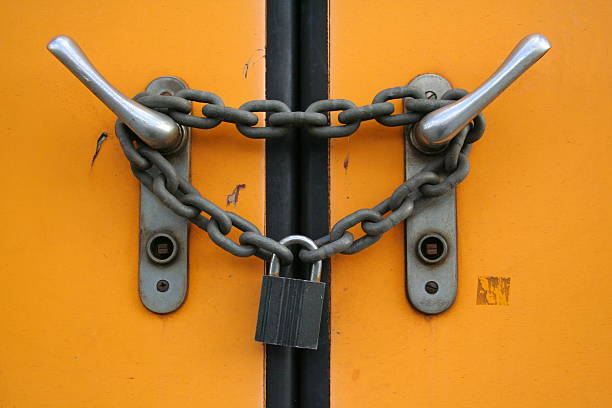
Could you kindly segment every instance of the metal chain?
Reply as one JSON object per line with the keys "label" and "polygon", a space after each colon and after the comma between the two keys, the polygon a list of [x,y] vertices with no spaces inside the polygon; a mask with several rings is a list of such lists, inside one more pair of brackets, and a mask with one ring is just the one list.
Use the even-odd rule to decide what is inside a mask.
{"label": "metal chain", "polygon": [[[235,124],[239,132],[249,138],[265,139],[282,137],[287,135],[291,127],[304,127],[309,134],[317,137],[330,138],[346,137],[356,132],[362,122],[373,119],[386,126],[403,126],[416,123],[427,113],[449,104],[467,93],[460,89],[451,89],[438,100],[428,99],[422,91],[412,86],[403,86],[386,89],[378,93],[371,104],[358,107],[351,101],[344,99],[328,99],[314,102],[304,111],[291,111],[287,105],[278,100],[256,100],[245,103],[238,109],[226,106],[220,97],[213,93],[190,89],[178,91],[174,96],[140,94],[134,99],[146,106],[164,112],[173,118],[180,125],[202,129],[211,129],[223,122]],[[484,131],[484,120],[480,114],[475,120],[466,141],[469,144],[479,139]],[[389,101],[411,97],[405,101],[406,113],[393,114],[396,107]],[[202,109],[202,117],[191,114],[191,102],[205,103]],[[340,111],[338,118],[339,125],[330,125],[329,112]],[[253,112],[262,112],[268,114],[263,126],[257,126],[260,118]]]}
{"label": "metal chain", "polygon": [[[362,122],[373,119],[386,126],[403,126],[416,123],[426,114],[449,104],[465,95],[468,91],[452,88],[438,100],[429,99],[417,88],[405,86],[386,89],[377,94],[371,104],[358,107],[352,102],[344,99],[323,100],[312,103],[305,111],[291,111],[286,104],[275,100],[256,100],[245,103],[238,109],[225,106],[221,98],[213,93],[190,89],[178,91],[174,96],[138,94],[135,99],[144,105],[169,115],[180,125],[210,130],[224,121],[235,124],[239,132],[250,138],[277,138],[287,135],[291,127],[303,127],[312,136],[324,138],[346,137],[356,132]],[[361,209],[339,220],[328,234],[315,241],[319,248],[315,250],[302,249],[299,253],[300,261],[311,263],[330,257],[336,253],[353,254],[361,251],[378,241],[384,233],[408,218],[412,214],[419,199],[443,195],[465,179],[469,171],[468,156],[472,143],[480,139],[486,127],[483,115],[478,115],[471,124],[467,125],[452,141],[443,153],[432,157],[432,161],[416,175],[403,183],[389,197],[370,209]],[[285,246],[273,239],[263,235],[255,225],[237,214],[224,210],[201,195],[199,191],[186,180],[178,176],[170,162],[159,152],[143,144],[127,126],[117,120],[115,131],[125,155],[130,162],[133,174],[170,209],[206,232],[215,244],[236,256],[245,257],[254,255],[268,261],[275,253],[283,266],[289,264],[294,260],[293,253]],[[405,113],[394,114],[394,105],[388,101],[405,98]],[[202,117],[191,115],[191,102],[203,102]],[[357,239],[347,230],[359,224],[365,235]],[[234,226],[241,232],[237,244],[227,236]],[[338,120],[342,125],[330,125],[329,113],[333,111],[339,111]],[[253,112],[265,112],[267,116],[265,126],[257,127],[259,119]]]}

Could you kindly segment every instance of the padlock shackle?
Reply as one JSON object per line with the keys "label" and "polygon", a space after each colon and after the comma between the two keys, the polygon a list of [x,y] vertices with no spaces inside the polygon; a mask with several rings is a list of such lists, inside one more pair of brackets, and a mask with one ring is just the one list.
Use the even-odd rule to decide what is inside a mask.
{"label": "padlock shackle", "polygon": [[[307,237],[302,235],[290,235],[280,240],[279,243],[286,246],[298,244],[312,250],[318,249],[318,247],[314,241]],[[280,262],[276,254],[273,254],[272,256],[267,274],[273,276],[280,276]],[[322,264],[322,259],[312,264],[310,280],[316,282],[320,282],[321,278]]]}

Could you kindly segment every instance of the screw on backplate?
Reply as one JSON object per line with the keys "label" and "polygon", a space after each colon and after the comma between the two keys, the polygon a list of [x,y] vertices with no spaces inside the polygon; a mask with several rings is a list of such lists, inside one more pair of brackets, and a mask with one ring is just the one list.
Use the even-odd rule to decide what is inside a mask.
{"label": "screw on backplate", "polygon": [[437,99],[437,96],[435,92],[431,91],[427,91],[426,90],[425,95],[427,98],[428,99]]}
{"label": "screw on backplate", "polygon": [[161,292],[166,292],[169,288],[169,282],[166,280],[159,280],[156,286],[158,291]]}
{"label": "screw on backplate", "polygon": [[427,293],[431,294],[435,294],[438,290],[439,289],[438,284],[434,281],[428,281],[425,286],[425,289]]}

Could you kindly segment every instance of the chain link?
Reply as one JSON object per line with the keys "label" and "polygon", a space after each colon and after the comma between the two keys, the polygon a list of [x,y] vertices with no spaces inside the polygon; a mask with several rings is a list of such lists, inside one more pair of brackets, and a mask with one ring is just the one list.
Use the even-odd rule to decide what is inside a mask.
{"label": "chain link", "polygon": [[[440,100],[428,99],[419,89],[409,86],[384,89],[374,97],[372,104],[359,107],[347,99],[322,100],[313,103],[303,112],[290,110],[284,102],[273,100],[256,100],[245,103],[238,109],[226,106],[217,94],[192,89],[182,90],[172,96],[139,94],[134,98],[144,105],[169,115],[180,125],[202,129],[211,129],[223,122],[234,123],[241,134],[249,138],[264,139],[280,138],[288,134],[290,127],[302,127],[313,137],[328,138],[347,137],[357,131],[363,121],[374,120],[386,126],[404,126],[414,124],[426,114],[449,104],[465,95],[467,91],[454,88],[445,93]],[[372,208],[359,210],[339,220],[331,229],[330,233],[315,241],[318,247],[314,250],[302,249],[299,253],[300,260],[306,263],[313,263],[338,253],[353,254],[363,250],[380,240],[383,234],[408,218],[415,210],[415,205],[419,199],[446,194],[466,177],[469,171],[468,156],[472,143],[480,139],[486,127],[483,115],[478,115],[473,122],[460,131],[443,153],[437,155],[417,174],[403,183],[387,198]],[[161,153],[143,144],[134,133],[118,120],[114,129],[135,176],[173,212],[188,219],[195,225],[205,231],[216,245],[239,257],[256,256],[269,261],[274,253],[282,265],[293,263],[294,255],[288,248],[271,238],[264,236],[255,225],[237,214],[224,210],[201,195],[199,191],[185,179],[179,177],[172,165]],[[202,117],[191,114],[191,102],[204,103]],[[405,113],[394,114],[395,107],[391,100],[404,99]],[[331,125],[329,116],[332,111],[340,111],[338,118],[339,125]],[[264,126],[256,126],[260,120],[254,111],[268,114]],[[227,236],[234,227],[240,232],[237,243]],[[349,230],[359,225],[364,234],[357,239]]]}
{"label": "chain link", "polygon": [[[335,138],[349,136],[357,131],[362,121],[375,120],[386,126],[402,126],[414,124],[426,114],[446,105],[468,93],[460,89],[451,89],[439,100],[430,100],[417,88],[410,86],[403,86],[386,89],[378,93],[370,104],[358,107],[351,101],[344,99],[323,100],[314,102],[304,111],[291,111],[287,105],[278,100],[256,100],[244,103],[240,108],[227,107],[219,96],[214,93],[191,89],[181,90],[173,96],[140,94],[136,98],[140,103],[169,115],[180,125],[202,129],[211,129],[223,122],[235,124],[239,132],[247,137],[260,139],[275,138],[286,136],[290,127],[302,127],[312,136],[324,138]],[[480,114],[474,121],[467,138],[467,143],[474,143],[484,132],[484,120]],[[393,114],[395,107],[389,100],[405,99],[406,113]],[[205,103],[201,110],[203,116],[191,115],[191,102]],[[340,111],[338,118],[339,125],[331,125],[329,112]],[[260,120],[254,112],[261,112],[269,114],[263,126],[257,126]]]}

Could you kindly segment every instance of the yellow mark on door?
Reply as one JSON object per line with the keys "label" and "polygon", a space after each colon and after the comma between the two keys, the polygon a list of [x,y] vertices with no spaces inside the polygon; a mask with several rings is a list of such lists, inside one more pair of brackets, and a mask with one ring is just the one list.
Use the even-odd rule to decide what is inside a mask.
{"label": "yellow mark on door", "polygon": [[478,279],[478,283],[476,305],[509,305],[510,278],[500,277],[479,276]]}

